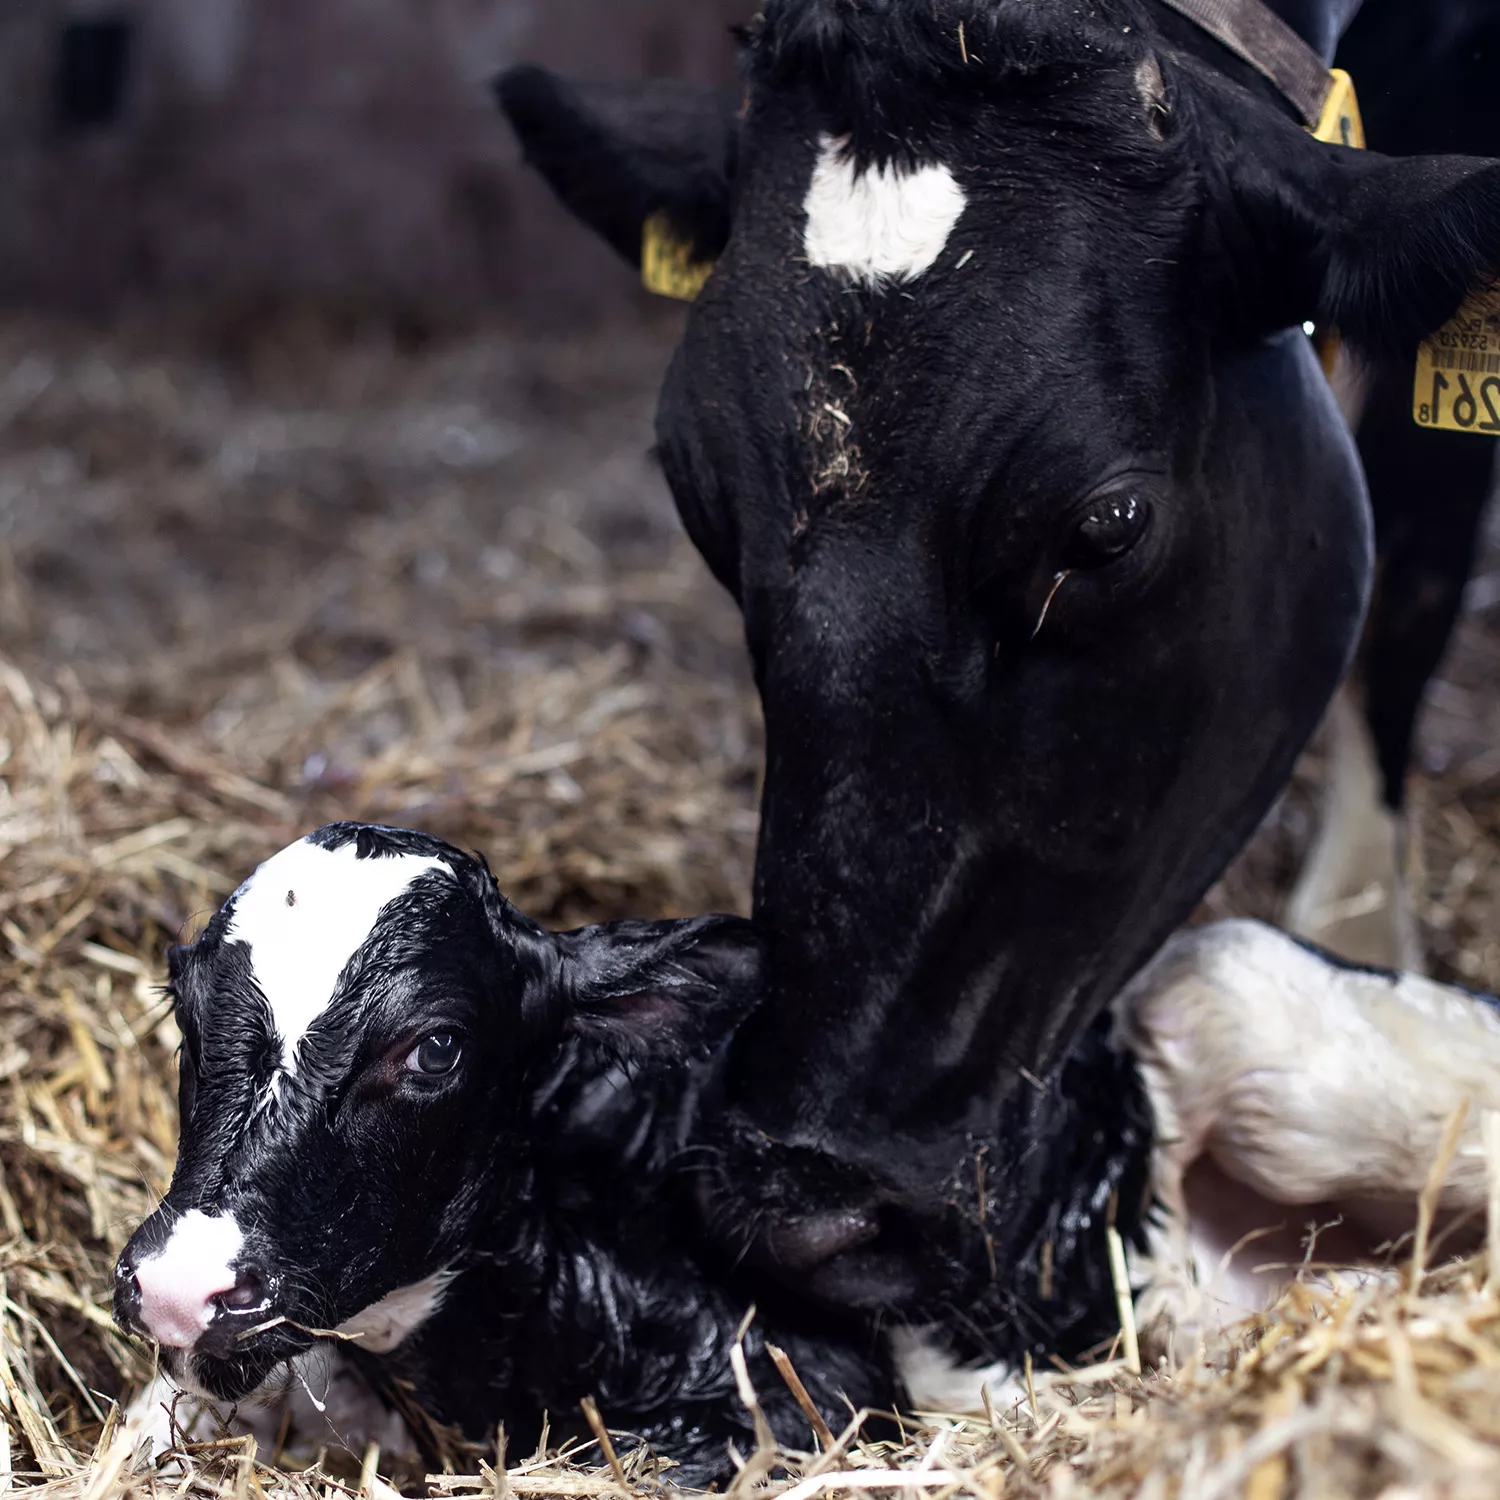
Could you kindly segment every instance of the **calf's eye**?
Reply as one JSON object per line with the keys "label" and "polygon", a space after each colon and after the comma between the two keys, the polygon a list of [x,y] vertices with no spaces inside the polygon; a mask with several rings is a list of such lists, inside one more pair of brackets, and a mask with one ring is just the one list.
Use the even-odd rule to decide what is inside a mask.
{"label": "calf's eye", "polygon": [[1085,510],[1077,522],[1063,557],[1063,567],[1067,570],[1086,570],[1105,566],[1130,550],[1145,532],[1150,516],[1150,505],[1144,498],[1132,492],[1119,492],[1097,499]]}
{"label": "calf's eye", "polygon": [[442,1076],[451,1072],[457,1064],[461,1051],[460,1039],[452,1032],[442,1032],[425,1037],[407,1056],[405,1064],[406,1071],[430,1077]]}

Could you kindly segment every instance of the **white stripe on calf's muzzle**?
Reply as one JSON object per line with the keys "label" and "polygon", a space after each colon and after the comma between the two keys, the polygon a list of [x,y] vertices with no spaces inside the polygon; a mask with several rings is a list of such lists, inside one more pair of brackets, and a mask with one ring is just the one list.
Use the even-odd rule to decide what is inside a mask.
{"label": "white stripe on calf's muzzle", "polygon": [[383,909],[429,870],[449,871],[441,859],[409,854],[375,854],[359,859],[355,841],[331,850],[304,839],[287,847],[261,865],[236,894],[225,939],[249,945],[253,976],[268,1004],[281,1045],[283,1070],[295,1073],[297,1045],[331,1002],[344,967],[372,934]]}
{"label": "white stripe on calf's muzzle", "polygon": [[190,1350],[207,1330],[218,1310],[213,1299],[235,1287],[236,1273],[231,1264],[243,1249],[244,1235],[232,1216],[210,1216],[194,1209],[180,1217],[162,1250],[134,1268],[140,1292],[140,1322],[152,1338],[165,1347]]}

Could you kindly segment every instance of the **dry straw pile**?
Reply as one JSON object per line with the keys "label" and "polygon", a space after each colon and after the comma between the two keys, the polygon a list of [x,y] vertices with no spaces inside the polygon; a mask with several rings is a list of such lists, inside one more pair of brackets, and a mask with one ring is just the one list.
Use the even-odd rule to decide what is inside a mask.
{"label": "dry straw pile", "polygon": [[[509,895],[546,920],[742,907],[753,834],[758,734],[732,612],[681,540],[643,449],[663,338],[648,327],[589,344],[534,346],[500,333],[416,349],[288,326],[202,354],[201,338],[88,334],[34,322],[0,325],[0,1164],[0,1484],[39,1484],[68,1496],[388,1494],[376,1463],[290,1474],[233,1438],[149,1466],[119,1438],[114,1410],[150,1373],[149,1352],[115,1332],[108,1312],[112,1255],[168,1178],[174,1145],[173,1022],[158,990],[164,948],[209,913],[262,856],[336,815],[423,826],[488,853]],[[1500,1306],[1488,1261],[1413,1275],[1299,1286],[1270,1320],[1233,1331],[1168,1372],[1134,1376],[1118,1360],[1081,1373],[1035,1372],[1025,1399],[986,1415],[914,1420],[906,1448],[863,1446],[854,1429],[801,1455],[749,1455],[739,1488],[991,1496],[1085,1492],[1121,1496],[1490,1496],[1500,1490]],[[1429,828],[1423,919],[1444,970],[1499,981],[1500,810],[1495,697],[1500,636],[1476,615],[1437,702],[1422,798]],[[660,1487],[646,1456],[588,1447],[565,1459],[463,1452],[453,1474],[415,1480],[418,1494],[602,1495]],[[1299,785],[1215,905],[1268,912],[1306,834],[1307,788]]]}

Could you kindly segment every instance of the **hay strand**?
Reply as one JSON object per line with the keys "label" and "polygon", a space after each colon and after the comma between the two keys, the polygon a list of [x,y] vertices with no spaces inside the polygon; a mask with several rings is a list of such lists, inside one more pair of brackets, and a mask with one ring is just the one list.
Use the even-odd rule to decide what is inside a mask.
{"label": "hay strand", "polygon": [[1419,1289],[1426,1270],[1428,1251],[1432,1228],[1449,1171],[1457,1152],[1463,1128],[1469,1112],[1471,1102],[1466,1096],[1449,1116],[1438,1151],[1419,1195],[1417,1223],[1408,1271],[1408,1285],[1413,1290]]}
{"label": "hay strand", "polygon": [[1124,1363],[1131,1374],[1139,1376],[1142,1370],[1139,1339],[1135,1316],[1134,1292],[1131,1287],[1123,1239],[1112,1224],[1106,1230],[1110,1269],[1122,1334]]}

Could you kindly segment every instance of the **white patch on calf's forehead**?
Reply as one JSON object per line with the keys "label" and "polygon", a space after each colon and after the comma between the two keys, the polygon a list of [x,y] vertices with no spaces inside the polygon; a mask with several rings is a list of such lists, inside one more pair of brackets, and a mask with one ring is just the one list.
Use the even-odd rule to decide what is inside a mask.
{"label": "white patch on calf's forehead", "polygon": [[294,1073],[298,1043],[332,1000],[341,972],[375,928],[382,910],[429,870],[448,872],[448,866],[439,858],[409,854],[359,856],[353,841],[332,850],[304,839],[286,848],[261,865],[235,896],[225,941],[241,941],[249,947],[253,975],[269,1006],[282,1049],[282,1068]]}
{"label": "white patch on calf's forehead", "polygon": [[937,162],[910,170],[893,165],[859,171],[845,153],[846,142],[824,135],[804,206],[806,214],[805,251],[811,265],[835,270],[872,285],[884,279],[911,280],[930,269],[944,249],[967,201],[949,168]]}

